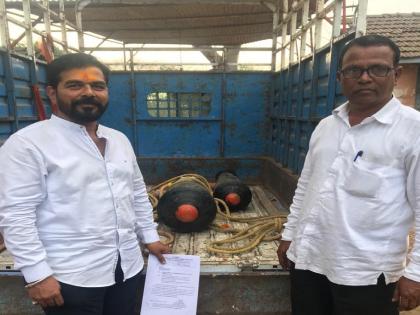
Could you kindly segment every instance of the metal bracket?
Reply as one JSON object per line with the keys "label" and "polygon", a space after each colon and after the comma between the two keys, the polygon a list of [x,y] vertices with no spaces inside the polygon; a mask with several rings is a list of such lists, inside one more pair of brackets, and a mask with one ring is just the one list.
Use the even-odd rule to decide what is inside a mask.
{"label": "metal bracket", "polygon": [[239,262],[237,263],[237,267],[243,272],[249,271],[253,271],[259,267],[259,263],[255,262],[247,261],[242,261],[244,262]]}

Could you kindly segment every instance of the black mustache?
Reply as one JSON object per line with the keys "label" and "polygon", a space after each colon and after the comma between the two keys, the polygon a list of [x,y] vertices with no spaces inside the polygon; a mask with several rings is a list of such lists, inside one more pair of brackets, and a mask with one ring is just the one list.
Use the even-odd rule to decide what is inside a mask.
{"label": "black mustache", "polygon": [[73,101],[72,104],[73,107],[80,105],[84,105],[82,104],[89,105],[95,105],[98,107],[103,107],[103,104],[101,103],[93,97],[85,97],[87,98],[82,98],[78,100]]}

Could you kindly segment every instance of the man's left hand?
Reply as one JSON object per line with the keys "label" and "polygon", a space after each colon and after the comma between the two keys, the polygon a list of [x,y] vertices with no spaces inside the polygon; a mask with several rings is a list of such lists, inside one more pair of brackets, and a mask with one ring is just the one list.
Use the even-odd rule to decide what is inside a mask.
{"label": "man's left hand", "polygon": [[163,253],[164,254],[170,253],[170,249],[168,245],[163,244],[159,241],[148,244],[145,244],[146,248],[148,249],[150,253],[157,257],[160,262],[161,263],[165,263],[165,258],[163,257]]}
{"label": "man's left hand", "polygon": [[393,298],[393,301],[399,303],[399,310],[404,311],[413,309],[420,305],[420,282],[417,282],[404,277],[401,277],[399,281],[397,282],[396,287]]}

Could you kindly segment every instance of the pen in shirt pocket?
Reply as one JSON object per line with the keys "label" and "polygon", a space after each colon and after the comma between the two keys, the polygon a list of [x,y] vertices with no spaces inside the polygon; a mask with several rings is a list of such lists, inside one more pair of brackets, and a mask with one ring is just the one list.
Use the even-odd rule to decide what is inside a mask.
{"label": "pen in shirt pocket", "polygon": [[363,153],[363,151],[361,150],[359,150],[354,158],[354,160],[352,161],[357,162],[355,161],[359,158],[357,157],[362,157]]}

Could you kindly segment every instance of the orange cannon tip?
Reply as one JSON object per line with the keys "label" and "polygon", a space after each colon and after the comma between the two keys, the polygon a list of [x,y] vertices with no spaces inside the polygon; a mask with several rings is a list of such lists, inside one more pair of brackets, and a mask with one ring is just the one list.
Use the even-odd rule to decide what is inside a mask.
{"label": "orange cannon tip", "polygon": [[190,204],[181,204],[177,209],[175,215],[177,219],[178,220],[182,222],[187,223],[195,221],[198,217],[198,209],[194,206]]}
{"label": "orange cannon tip", "polygon": [[233,205],[237,205],[239,204],[241,200],[240,196],[236,193],[230,193],[225,196],[225,200],[228,204]]}

